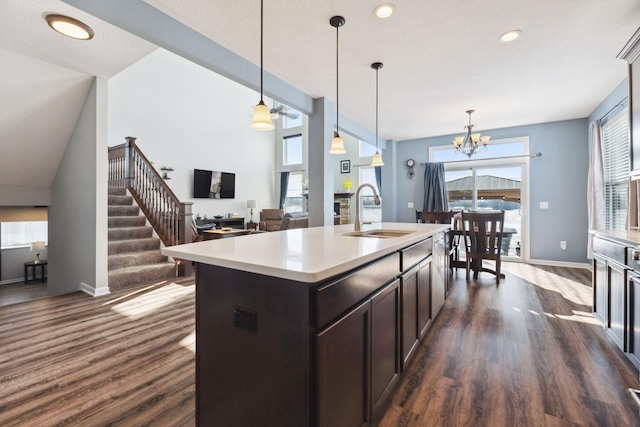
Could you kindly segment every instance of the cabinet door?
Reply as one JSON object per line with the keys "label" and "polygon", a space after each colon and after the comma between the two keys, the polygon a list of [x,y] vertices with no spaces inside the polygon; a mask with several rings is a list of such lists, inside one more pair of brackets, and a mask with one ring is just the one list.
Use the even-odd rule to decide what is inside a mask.
{"label": "cabinet door", "polygon": [[418,307],[418,324],[420,335],[419,333],[420,340],[425,335],[431,323],[432,318],[431,313],[431,279],[432,257],[429,257],[419,265],[417,289]]}
{"label": "cabinet door", "polygon": [[445,247],[444,233],[439,233],[434,237],[433,254],[433,259],[431,269],[432,305],[432,319],[436,319],[435,318],[443,304],[446,297],[447,289],[447,274],[448,276],[447,266],[444,261],[446,252]]}
{"label": "cabinet door", "polygon": [[628,336],[628,356],[638,369],[640,366],[640,277],[635,275],[631,275],[628,282],[628,316],[629,321]]}
{"label": "cabinet door", "polygon": [[626,274],[627,271],[625,267],[613,262],[607,262],[609,291],[609,296],[607,330],[608,334],[621,350],[626,351],[626,283],[627,279]]}
{"label": "cabinet door", "polygon": [[372,297],[371,316],[371,392],[373,420],[378,412],[398,380],[400,364],[399,357],[399,329],[400,279],[396,280]]}
{"label": "cabinet door", "polygon": [[317,336],[318,426],[323,427],[357,427],[369,425],[370,419],[370,353],[371,339],[370,329],[371,301],[368,300],[328,327]]}
{"label": "cabinet door", "polygon": [[593,302],[593,311],[594,317],[600,321],[604,325],[607,318],[606,306],[607,308],[607,264],[605,259],[594,253],[593,264],[593,278],[592,282]]}
{"label": "cabinet door", "polygon": [[419,265],[417,265],[402,276],[401,281],[402,321],[401,323],[402,327],[402,341],[401,345],[402,353],[402,369],[404,370],[407,364],[413,355],[418,344],[419,339],[418,318],[418,277]]}

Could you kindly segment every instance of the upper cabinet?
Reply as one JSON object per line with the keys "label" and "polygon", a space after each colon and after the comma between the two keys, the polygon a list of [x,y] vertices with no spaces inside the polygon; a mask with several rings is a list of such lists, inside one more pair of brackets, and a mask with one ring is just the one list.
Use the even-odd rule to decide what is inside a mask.
{"label": "upper cabinet", "polygon": [[630,117],[632,153],[631,174],[634,179],[640,178],[640,28],[639,28],[618,55],[618,58],[626,61],[629,65],[629,71]]}

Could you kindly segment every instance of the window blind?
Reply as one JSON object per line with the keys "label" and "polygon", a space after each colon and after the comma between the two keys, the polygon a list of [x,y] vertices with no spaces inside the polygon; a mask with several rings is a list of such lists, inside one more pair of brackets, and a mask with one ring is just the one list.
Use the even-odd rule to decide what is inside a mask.
{"label": "window blind", "polygon": [[605,222],[607,230],[625,230],[628,205],[628,195],[630,164],[630,142],[628,112],[627,107],[602,126],[603,155],[605,186]]}

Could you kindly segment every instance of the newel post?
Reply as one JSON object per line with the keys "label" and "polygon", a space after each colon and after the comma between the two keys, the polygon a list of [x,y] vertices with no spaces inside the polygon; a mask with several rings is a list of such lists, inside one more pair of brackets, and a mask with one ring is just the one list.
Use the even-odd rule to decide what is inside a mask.
{"label": "newel post", "polygon": [[134,151],[133,146],[135,146],[136,137],[126,137],[125,152],[125,172],[124,176],[125,176],[124,184],[126,188],[133,188],[134,181],[133,170],[134,159],[133,157]]}
{"label": "newel post", "polygon": [[[179,244],[192,243],[192,202],[180,202],[179,227]],[[178,275],[182,277],[191,275],[192,265],[191,261],[187,260],[176,260],[178,267]]]}

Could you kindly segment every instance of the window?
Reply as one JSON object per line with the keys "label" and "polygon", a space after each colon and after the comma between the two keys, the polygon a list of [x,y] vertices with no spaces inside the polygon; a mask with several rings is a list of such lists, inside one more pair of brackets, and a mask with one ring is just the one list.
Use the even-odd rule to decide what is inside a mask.
{"label": "window", "polygon": [[626,108],[602,125],[603,158],[604,166],[605,192],[605,225],[607,230],[625,230],[628,201],[628,176],[630,169],[630,145],[628,115],[628,108]]}
{"label": "window", "polygon": [[359,143],[359,157],[371,157],[375,154],[376,150],[376,149],[375,145],[365,141],[360,140]]}
{"label": "window", "polygon": [[283,129],[287,129],[295,127],[302,126],[302,114],[298,111],[292,108],[284,106],[284,112],[290,114],[289,116],[285,114],[283,117]]}
{"label": "window", "polygon": [[29,221],[27,222],[4,222],[0,224],[1,233],[0,240],[2,245],[2,249],[14,247],[30,246],[33,241],[48,241],[48,221]]}
{"label": "window", "polygon": [[[365,188],[360,192],[361,202],[361,221],[376,222],[381,222],[382,205],[375,205],[373,192],[369,188]],[[364,183],[369,183],[375,188],[377,193],[380,193],[376,183],[375,172],[375,168],[370,166],[359,166],[359,181],[360,185]]]}
{"label": "window", "polygon": [[284,208],[285,212],[302,212],[304,204],[303,187],[303,172],[290,172],[287,191]]}
{"label": "window", "polygon": [[302,134],[297,134],[295,135],[285,136],[283,139],[283,165],[293,165],[302,164],[303,160],[303,153]]}

